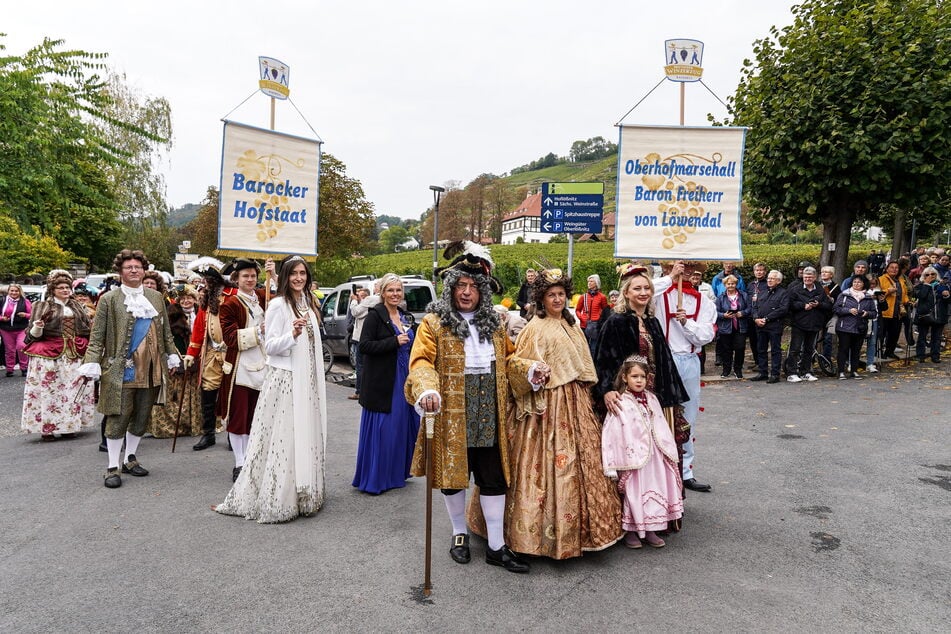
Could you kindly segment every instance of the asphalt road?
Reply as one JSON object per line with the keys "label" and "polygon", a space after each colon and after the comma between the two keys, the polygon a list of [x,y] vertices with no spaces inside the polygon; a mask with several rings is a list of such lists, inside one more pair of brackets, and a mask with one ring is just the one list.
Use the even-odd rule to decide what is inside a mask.
{"label": "asphalt road", "polygon": [[770,385],[733,381],[707,383],[698,434],[696,475],[714,486],[712,494],[688,493],[684,531],[668,539],[666,549],[631,551],[621,545],[571,561],[534,560],[531,575],[514,575],[481,562],[484,543],[473,538],[473,562],[461,567],[448,558],[449,524],[438,492],[434,504],[433,596],[424,601],[416,589],[422,582],[424,484],[419,481],[374,498],[350,487],[359,427],[359,408],[345,386],[329,385],[328,502],[318,514],[283,525],[262,525],[213,513],[208,507],[222,500],[230,486],[231,455],[221,443],[209,451],[193,452],[187,438],[172,455],[170,440],[144,439],[137,456],[153,472],[148,478],[124,478],[120,490],[104,489],[101,475],[107,463],[94,433],[49,444],[16,433],[22,379],[0,379],[0,484],[0,632],[97,632],[113,630],[153,632],[372,631],[554,631],[558,630],[684,632],[915,632],[948,631],[951,615],[948,537],[951,526],[951,453],[948,448],[949,361],[889,370],[869,380]]}

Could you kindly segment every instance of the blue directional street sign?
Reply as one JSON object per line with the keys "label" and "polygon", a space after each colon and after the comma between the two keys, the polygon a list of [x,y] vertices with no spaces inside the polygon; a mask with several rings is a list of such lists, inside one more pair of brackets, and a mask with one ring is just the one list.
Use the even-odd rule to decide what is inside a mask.
{"label": "blue directional street sign", "polygon": [[604,184],[600,182],[543,183],[540,228],[543,233],[566,233],[577,234],[592,233],[597,234],[603,232],[603,212]]}

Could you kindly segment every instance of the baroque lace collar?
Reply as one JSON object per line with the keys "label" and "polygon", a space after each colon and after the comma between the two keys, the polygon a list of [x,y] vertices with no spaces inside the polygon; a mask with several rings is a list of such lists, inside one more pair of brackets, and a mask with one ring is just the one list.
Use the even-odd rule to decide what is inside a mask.
{"label": "baroque lace collar", "polygon": [[124,304],[128,312],[135,318],[153,318],[158,315],[157,311],[144,295],[144,287],[133,288],[123,284],[119,286],[124,296]]}

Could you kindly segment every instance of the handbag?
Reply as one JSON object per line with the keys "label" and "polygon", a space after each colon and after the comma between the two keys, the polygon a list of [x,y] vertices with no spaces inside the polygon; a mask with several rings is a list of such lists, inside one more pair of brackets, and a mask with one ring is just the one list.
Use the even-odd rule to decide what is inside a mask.
{"label": "handbag", "polygon": [[913,317],[914,324],[931,325],[937,323],[937,306],[938,302],[936,293],[934,287],[931,287],[932,301],[930,310],[923,313],[921,313],[917,310],[920,303],[915,305],[914,309],[915,313]]}

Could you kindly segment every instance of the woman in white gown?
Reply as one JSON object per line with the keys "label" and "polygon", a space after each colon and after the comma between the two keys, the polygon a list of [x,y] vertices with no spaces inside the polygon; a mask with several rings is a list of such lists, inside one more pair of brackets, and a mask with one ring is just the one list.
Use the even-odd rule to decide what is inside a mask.
{"label": "woman in white gown", "polygon": [[310,292],[311,272],[301,256],[288,256],[281,263],[277,296],[270,301],[265,318],[265,350],[268,356],[266,373],[252,424],[245,466],[224,501],[213,509],[222,514],[240,516],[262,523],[280,523],[317,511],[323,504],[325,487],[326,409],[325,386],[317,311]]}

